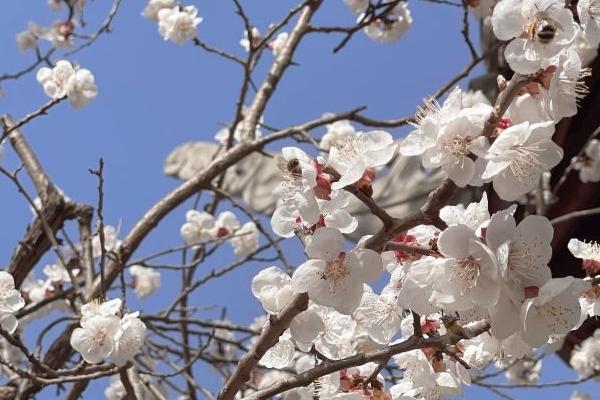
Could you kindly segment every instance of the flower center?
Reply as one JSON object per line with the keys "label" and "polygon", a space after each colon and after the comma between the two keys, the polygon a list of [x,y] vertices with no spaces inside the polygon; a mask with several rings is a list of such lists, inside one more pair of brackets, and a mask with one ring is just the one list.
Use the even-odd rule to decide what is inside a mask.
{"label": "flower center", "polygon": [[217,237],[221,238],[229,235],[229,231],[228,229],[224,227],[219,227],[217,231]]}
{"label": "flower center", "polygon": [[338,257],[331,261],[327,261],[324,269],[322,273],[322,279],[327,280],[330,286],[331,291],[334,292],[341,282],[349,273],[347,266],[345,262],[345,253],[343,252],[338,255]]}
{"label": "flower center", "polygon": [[512,148],[515,152],[515,156],[512,163],[510,165],[510,169],[514,176],[522,183],[527,183],[524,181],[537,174],[545,168],[545,164],[540,159],[540,154],[543,150],[537,146],[529,146],[517,145]]}
{"label": "flower center", "polygon": [[512,273],[510,277],[515,283],[521,284],[526,280],[531,280],[535,278],[536,274],[535,268],[531,266],[536,265],[536,254],[528,246],[518,246],[513,243],[511,243],[508,256],[508,270]]}
{"label": "flower center", "polygon": [[95,334],[93,338],[94,343],[98,346],[102,345],[107,335],[105,330],[104,328],[100,328]]}
{"label": "flower center", "polygon": [[577,103],[589,93],[589,90],[585,81],[585,77],[591,76],[591,68],[582,68],[578,75],[574,77],[566,76],[565,74],[561,74],[558,79],[558,84],[561,92],[568,96],[574,97]]}
{"label": "flower center", "polygon": [[383,299],[380,299],[365,313],[371,322],[377,325],[380,325],[387,321],[389,321],[393,314],[398,313],[400,309],[396,303],[391,301],[387,301]]}
{"label": "flower center", "polygon": [[595,260],[589,259],[584,259],[582,263],[582,268],[590,275],[597,274],[600,270],[600,262]]}
{"label": "flower center", "polygon": [[339,150],[341,155],[350,163],[352,163],[359,159],[361,150],[359,141],[357,137],[350,137],[346,139],[346,140],[339,144],[335,144],[335,147]]}
{"label": "flower center", "polygon": [[480,273],[480,267],[476,259],[471,256],[459,259],[458,259],[456,263],[456,268],[453,280],[457,280],[462,287],[461,294],[467,290],[475,286],[477,279]]}
{"label": "flower center", "polygon": [[441,112],[441,106],[437,100],[434,98],[432,99],[425,99],[423,106],[417,107],[417,111],[415,115],[416,125],[417,127],[423,123],[426,118],[431,117],[436,118]]}
{"label": "flower center", "polygon": [[456,135],[456,136],[446,139],[442,141],[442,151],[447,154],[453,155],[459,158],[463,158],[469,155],[470,151],[470,146],[472,138],[468,136],[464,136]]}

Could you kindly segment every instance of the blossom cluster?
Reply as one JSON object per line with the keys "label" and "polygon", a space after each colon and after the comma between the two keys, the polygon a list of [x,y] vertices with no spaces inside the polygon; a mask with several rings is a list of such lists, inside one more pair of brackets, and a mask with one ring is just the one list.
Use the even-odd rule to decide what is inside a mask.
{"label": "blossom cluster", "polygon": [[37,71],[37,80],[42,86],[46,95],[54,99],[58,99],[67,97],[71,105],[75,108],[82,108],[97,96],[97,88],[95,84],[94,77],[89,70],[80,68],[72,65],[69,61],[63,60],[59,60],[53,68],[43,67]]}
{"label": "blossom cluster", "polygon": [[233,212],[227,211],[220,213],[216,219],[210,214],[204,211],[190,210],[186,214],[186,221],[181,228],[181,234],[188,245],[200,245],[207,242],[228,241],[233,248],[236,257],[241,258],[249,255],[257,249],[259,245],[259,235],[257,227],[254,222],[247,222],[242,225]]}
{"label": "blossom cluster", "polygon": [[80,353],[83,359],[88,363],[95,364],[109,360],[117,366],[123,366],[133,359],[140,349],[144,342],[146,326],[139,318],[139,312],[129,313],[122,316],[117,315],[121,312],[122,303],[119,298],[102,302],[95,301],[81,306],[81,312],[80,327],[76,328],[71,335],[70,343],[73,348]]}
{"label": "blossom cluster", "polygon": [[[465,105],[462,100],[464,94],[457,87],[441,105],[432,99],[420,111],[413,131],[400,145],[401,154],[407,156],[420,155],[425,168],[442,168],[458,186],[479,186],[492,181],[495,192],[504,200],[513,201],[530,192],[538,183],[542,175],[548,172],[562,160],[563,150],[552,141],[555,123],[576,113],[578,102],[587,92],[583,79],[590,74],[582,60],[582,56],[575,40],[576,32],[583,33],[596,47],[600,42],[600,37],[593,33],[593,23],[580,17],[581,26],[576,23],[572,12],[559,1],[530,0],[525,2],[502,0],[493,9],[492,22],[496,36],[501,40],[510,40],[505,51],[505,57],[514,71],[529,76],[528,82],[520,91],[503,116],[492,129],[484,129],[492,115],[492,108],[484,102]],[[591,140],[582,155],[573,159],[574,168],[579,170],[582,182],[594,182],[599,180],[597,140]],[[597,12],[593,5],[584,6],[586,2],[579,2],[580,14]]]}
{"label": "blossom cluster", "polygon": [[591,336],[582,341],[580,345],[578,345],[572,353],[570,359],[570,364],[577,372],[581,378],[590,378],[592,377],[597,380],[600,380],[599,370],[600,372],[600,329],[597,329]]}
{"label": "blossom cluster", "polygon": [[[412,24],[413,20],[411,13],[405,1],[396,2],[391,9],[386,11],[383,15],[379,15],[377,10],[369,0],[344,0],[344,2],[357,17],[357,23],[366,23],[363,29],[366,35],[375,42],[384,43],[389,43],[397,41],[406,33]],[[388,6],[384,2],[384,6]]]}
{"label": "blossom cluster", "polygon": [[184,7],[176,4],[174,0],[150,0],[144,9],[142,15],[147,18],[158,22],[158,32],[165,40],[169,40],[177,44],[182,45],[195,37],[197,26],[204,20],[198,16],[198,11],[196,7],[192,5]]}
{"label": "blossom cluster", "polygon": [[[535,356],[537,349],[558,347],[566,335],[600,310],[598,285],[575,277],[554,278],[549,267],[554,231],[551,221],[542,215],[516,213],[519,203],[530,204],[532,194],[563,157],[563,150],[552,140],[556,122],[577,112],[578,101],[588,92],[582,81],[589,73],[576,37],[582,37],[596,47],[600,42],[594,17],[599,7],[593,2],[578,2],[578,18],[558,0],[480,2],[478,6],[488,8],[496,38],[508,42],[504,56],[523,82],[502,115],[480,94],[464,93],[456,87],[441,104],[431,99],[419,111],[412,133],[398,143],[385,131],[359,132],[347,121],[331,123],[319,146],[322,152],[313,158],[297,147],[284,147],[279,162],[282,179],[277,207],[270,221],[274,232],[281,237],[299,237],[308,260],[297,267],[291,276],[276,266],[261,270],[252,281],[252,292],[268,314],[279,315],[299,293],[308,293],[309,308],[296,316],[275,346],[265,353],[260,363],[271,370],[262,376],[258,388],[267,387],[287,373],[280,370],[293,367],[299,374],[315,365],[306,353],[313,352],[334,360],[395,343],[414,334],[413,326],[420,323],[423,336],[432,338],[459,332],[460,339],[450,354],[434,347],[400,353],[392,358],[404,374],[401,380],[381,394],[383,384],[366,386],[363,382],[377,367],[373,363],[322,377],[315,385],[286,393],[295,398],[310,398],[315,391],[328,398],[417,398],[438,399],[460,395],[464,384],[470,384],[472,375],[456,357],[478,371],[493,363],[506,370],[509,381],[528,385],[538,380],[541,363]],[[348,210],[351,198],[370,199],[376,174],[400,151],[400,156],[419,156],[425,169],[441,168],[458,187],[489,185],[502,200],[520,202],[491,214],[486,191],[478,202],[441,208],[436,226],[423,224],[397,234],[379,253],[370,247],[374,237],[364,237],[349,250],[344,235],[356,231],[358,221]],[[592,138],[571,164],[584,182],[600,181],[599,141]],[[600,273],[600,245],[572,239],[568,247],[574,256],[582,259],[582,268],[589,277]],[[597,370],[597,335],[583,343],[570,362],[583,376]],[[482,320],[490,321],[490,331],[471,338],[461,329]],[[369,1],[344,1],[358,14],[368,11]],[[385,274],[387,283],[380,292],[369,285]],[[500,91],[513,83],[499,78]]]}

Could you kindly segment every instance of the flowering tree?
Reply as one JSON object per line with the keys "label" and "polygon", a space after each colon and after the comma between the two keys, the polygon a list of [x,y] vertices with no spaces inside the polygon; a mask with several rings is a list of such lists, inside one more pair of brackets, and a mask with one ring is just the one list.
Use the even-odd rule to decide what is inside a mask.
{"label": "flowering tree", "polygon": [[[99,93],[92,71],[72,62],[72,56],[89,48],[113,27],[122,0],[115,0],[101,25],[91,35],[83,19],[85,0],[49,0],[50,7],[64,14],[61,21],[48,28],[32,22],[16,37],[19,50],[35,52],[35,62],[19,71],[0,75],[0,81],[36,78],[49,102],[18,119],[3,115],[0,145],[15,153],[21,164],[14,170],[0,164],[4,184],[18,190],[35,215],[0,275],[0,364],[4,374],[0,399],[28,399],[54,385],[64,399],[87,398],[86,389],[97,379],[111,377],[105,394],[108,399],[264,399],[278,396],[288,399],[438,399],[461,396],[464,385],[478,385],[504,398],[512,398],[504,392],[517,387],[551,387],[583,383],[600,375],[600,244],[590,240],[597,236],[597,185],[600,180],[600,145],[597,113],[587,99],[600,93],[591,77],[600,40],[600,1],[527,0],[429,1],[463,10],[462,35],[472,56],[464,70],[428,98],[412,117],[383,120],[366,117],[364,106],[279,129],[269,126],[262,117],[304,38],[312,35],[335,34],[341,37],[333,52],[342,51],[355,35],[364,33],[376,43],[398,42],[413,23],[407,2],[398,0],[343,0],[357,20],[352,26],[320,25],[313,22],[324,1],[304,0],[268,27],[254,26],[240,0],[232,0],[244,26],[239,55],[209,45],[198,31],[203,20],[196,7],[171,0],[149,0],[142,12],[165,40],[180,45],[192,44],[242,68],[243,78],[232,121],[215,135],[215,143],[189,143],[172,152],[164,171],[184,181],[155,203],[126,234],[104,222],[104,161],[90,171],[98,182],[96,205],[88,205],[66,196],[46,171],[24,134],[29,123],[59,107],[85,108]],[[252,262],[264,265],[248,285],[265,312],[247,327],[220,317],[207,319],[194,295],[204,285]],[[191,198],[198,198],[181,223],[181,243],[142,256],[139,248],[165,217]],[[161,282],[182,282],[176,297],[161,299],[161,311],[131,310],[126,301],[130,290],[140,299],[159,294]],[[544,357],[557,351],[579,378],[537,384]],[[474,90],[464,91],[456,85],[485,61],[490,79],[472,80]],[[217,394],[207,389],[198,375],[198,365],[209,365],[220,388]],[[233,250],[231,264],[204,272],[216,253]],[[471,40],[469,24],[477,19],[485,39],[481,54]],[[290,263],[288,241],[300,242],[302,263]],[[411,124],[413,129],[406,137],[395,137],[386,130]],[[579,132],[566,133],[580,118],[596,122]],[[180,253],[183,262],[167,265],[163,257]],[[45,327],[37,333],[27,324],[40,319]],[[269,72],[261,80],[257,65],[269,63]],[[566,194],[566,190],[582,190],[580,200]],[[593,229],[571,224],[575,221],[591,221]],[[489,381],[505,372],[508,382]],[[54,321],[47,316],[52,310],[62,316]],[[54,263],[41,267],[51,253]],[[46,278],[33,279],[37,270]],[[48,334],[57,325],[63,331]],[[576,392],[572,398],[590,398]],[[213,195],[200,202],[202,193]]]}

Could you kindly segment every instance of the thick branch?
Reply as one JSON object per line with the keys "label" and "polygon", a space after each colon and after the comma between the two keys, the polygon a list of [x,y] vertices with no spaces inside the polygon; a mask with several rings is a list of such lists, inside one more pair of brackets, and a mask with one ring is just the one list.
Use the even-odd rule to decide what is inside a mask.
{"label": "thick branch", "polygon": [[242,385],[250,378],[250,374],[252,370],[257,364],[265,353],[278,342],[280,336],[289,326],[294,317],[308,308],[308,294],[304,293],[296,296],[288,306],[283,310],[279,316],[272,316],[267,327],[263,331],[256,343],[240,360],[235,370],[220,392],[218,398],[220,400],[230,400],[234,399]]}
{"label": "thick branch", "polygon": [[[306,386],[313,382],[320,377],[355,366],[363,365],[369,362],[378,362],[387,360],[394,355],[421,348],[432,347],[442,349],[455,344],[463,338],[458,336],[448,334],[443,336],[430,338],[420,338],[416,336],[412,336],[405,341],[377,350],[366,353],[361,353],[339,360],[322,363],[311,369],[295,376],[281,380],[266,389],[257,392],[244,398],[246,400],[258,400],[267,399],[291,389],[302,386]],[[475,337],[489,330],[491,325],[486,321],[481,321],[470,328],[467,333],[471,337]]]}

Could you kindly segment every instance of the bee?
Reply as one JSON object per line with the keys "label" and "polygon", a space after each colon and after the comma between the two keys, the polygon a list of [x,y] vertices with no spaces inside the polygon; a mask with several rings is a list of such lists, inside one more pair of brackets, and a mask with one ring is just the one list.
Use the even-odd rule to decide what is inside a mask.
{"label": "bee", "polygon": [[297,177],[302,175],[302,170],[298,159],[294,158],[287,160],[282,157],[278,157],[277,161],[278,167],[284,174],[289,174],[293,176],[293,177]]}
{"label": "bee", "polygon": [[440,318],[442,322],[448,331],[454,335],[463,338],[468,338],[468,336],[464,329],[458,322],[458,317],[453,316],[449,315],[444,315]]}
{"label": "bee", "polygon": [[554,19],[550,13],[546,10],[544,11],[540,11],[536,14],[531,22],[527,26],[526,31],[527,35],[530,40],[537,40],[543,44],[548,44],[554,39],[559,29],[563,29],[560,23]]}

